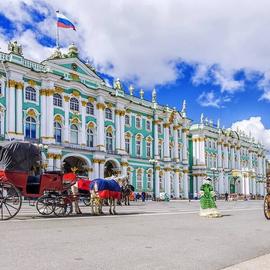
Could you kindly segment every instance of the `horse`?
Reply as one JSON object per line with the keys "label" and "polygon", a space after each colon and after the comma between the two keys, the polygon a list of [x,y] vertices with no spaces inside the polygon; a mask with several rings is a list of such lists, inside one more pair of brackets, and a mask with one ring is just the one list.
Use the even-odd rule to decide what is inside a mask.
{"label": "horse", "polygon": [[123,185],[121,190],[122,192],[122,201],[126,204],[124,205],[128,205],[129,207],[130,203],[130,196],[135,189],[134,188],[132,185],[127,183],[124,187]]}
{"label": "horse", "polygon": [[116,199],[120,199],[121,193],[121,187],[125,186],[127,182],[127,177],[125,176],[115,177],[117,176],[111,176],[113,177],[102,179],[94,179],[90,185],[91,202],[92,214],[95,215],[99,215],[103,214],[102,208],[104,199],[108,199],[109,203],[109,212],[112,216],[113,215],[117,214],[115,209],[116,207]]}

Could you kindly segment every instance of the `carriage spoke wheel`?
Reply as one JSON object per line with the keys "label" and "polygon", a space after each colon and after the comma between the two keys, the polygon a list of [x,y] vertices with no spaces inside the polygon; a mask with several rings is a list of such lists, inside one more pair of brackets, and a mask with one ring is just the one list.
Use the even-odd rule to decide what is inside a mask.
{"label": "carriage spoke wheel", "polygon": [[53,213],[55,206],[55,198],[52,197],[48,195],[44,195],[39,198],[38,199],[36,203],[36,208],[39,213],[39,214],[44,215],[49,215]]}
{"label": "carriage spoke wheel", "polygon": [[270,217],[270,194],[266,194],[264,201],[264,214],[267,220],[268,219],[269,221]]}
{"label": "carriage spoke wheel", "polygon": [[1,182],[0,185],[0,220],[7,220],[12,218],[17,215],[21,207],[22,202],[22,198],[18,189],[12,184],[8,182]]}
{"label": "carriage spoke wheel", "polygon": [[70,198],[66,197],[58,197],[57,199],[56,197],[55,203],[54,214],[57,216],[67,216],[72,213],[72,202]]}

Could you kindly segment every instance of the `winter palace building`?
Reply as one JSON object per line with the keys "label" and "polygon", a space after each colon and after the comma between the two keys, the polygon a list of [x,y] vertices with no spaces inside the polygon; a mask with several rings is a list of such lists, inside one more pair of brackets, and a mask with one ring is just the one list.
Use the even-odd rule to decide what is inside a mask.
{"label": "winter palace building", "polygon": [[265,151],[262,145],[255,143],[253,139],[241,132],[236,132],[216,126],[202,116],[200,124],[193,124],[186,114],[186,105],[184,100],[181,110],[157,104],[156,90],[152,90],[152,101],[145,100],[143,89],[139,93],[139,97],[134,96],[134,88],[130,85],[128,94],[123,88],[120,81],[116,80],[114,87],[109,87],[91,65],[80,60],[76,46],[71,45],[65,55],[58,48],[50,58],[39,63],[24,58],[21,46],[14,42],[8,44],[9,53],[0,52],[0,130],[1,140],[23,140],[37,143],[41,149],[47,170],[71,170],[91,178],[106,177],[114,173],[128,175],[131,183],[135,186],[137,191],[155,192],[157,198],[162,191],[176,198],[192,196],[199,191],[203,178],[207,175],[213,178],[215,190],[220,193],[263,194],[265,177]]}

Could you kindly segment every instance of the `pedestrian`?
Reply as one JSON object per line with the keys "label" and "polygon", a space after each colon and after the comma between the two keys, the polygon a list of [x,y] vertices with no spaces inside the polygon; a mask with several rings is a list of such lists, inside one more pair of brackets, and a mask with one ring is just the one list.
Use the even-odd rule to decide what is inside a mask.
{"label": "pedestrian", "polygon": [[147,194],[143,191],[141,195],[142,201],[143,202],[145,202],[146,195]]}
{"label": "pedestrian", "polygon": [[228,195],[229,195],[227,191],[225,194],[225,201],[228,201]]}
{"label": "pedestrian", "polygon": [[214,218],[223,216],[219,213],[216,204],[214,200],[215,193],[213,190],[213,186],[211,185],[211,181],[212,181],[210,177],[208,177],[204,179],[203,184],[201,187],[200,192],[201,195],[200,200],[200,216],[209,217]]}

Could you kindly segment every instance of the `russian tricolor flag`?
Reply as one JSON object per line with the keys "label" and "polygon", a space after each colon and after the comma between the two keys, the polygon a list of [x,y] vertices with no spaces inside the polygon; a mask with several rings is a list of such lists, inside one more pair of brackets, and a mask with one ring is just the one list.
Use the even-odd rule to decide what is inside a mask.
{"label": "russian tricolor flag", "polygon": [[57,11],[56,13],[57,15],[57,27],[63,28],[67,28],[72,29],[76,31],[74,24],[65,16]]}

